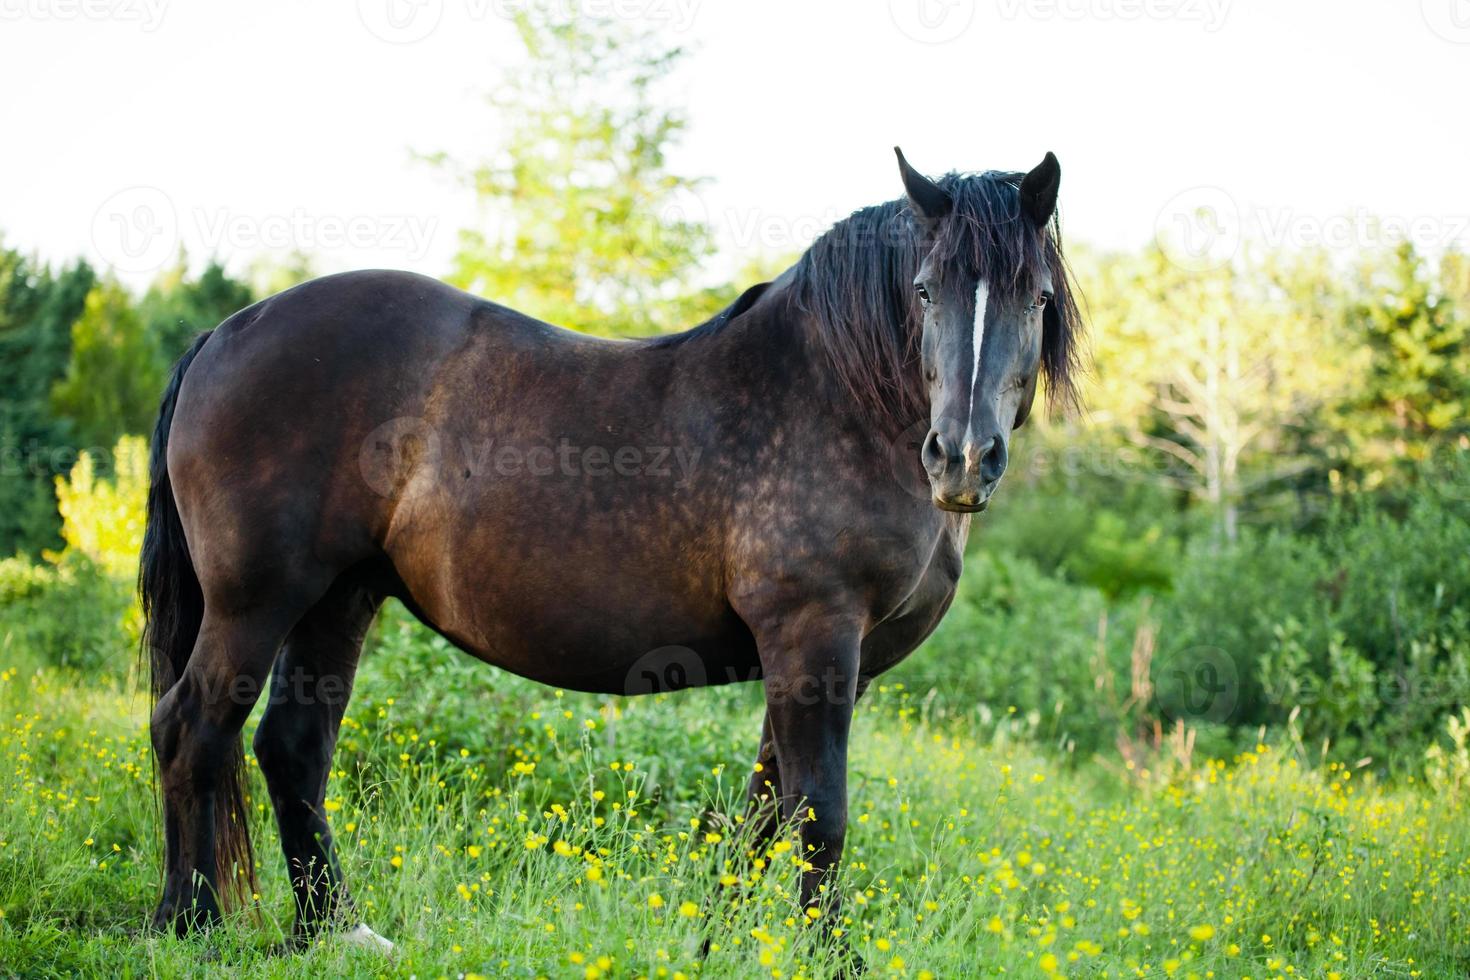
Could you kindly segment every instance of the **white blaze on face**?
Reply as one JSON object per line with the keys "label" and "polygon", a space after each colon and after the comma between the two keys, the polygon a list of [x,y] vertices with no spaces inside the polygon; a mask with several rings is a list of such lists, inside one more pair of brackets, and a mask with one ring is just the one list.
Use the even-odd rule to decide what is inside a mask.
{"label": "white blaze on face", "polygon": [[972,381],[970,390],[971,394],[971,405],[973,409],[975,386],[978,380],[988,304],[988,285],[982,278],[976,285],[972,348],[973,354]]}
{"label": "white blaze on face", "polygon": [[[976,396],[976,386],[978,382],[985,328],[985,322],[988,309],[988,285],[982,278],[976,285],[972,348],[973,354],[972,377],[970,392],[969,417],[973,417],[973,407]],[[967,430],[969,419],[967,418]]]}

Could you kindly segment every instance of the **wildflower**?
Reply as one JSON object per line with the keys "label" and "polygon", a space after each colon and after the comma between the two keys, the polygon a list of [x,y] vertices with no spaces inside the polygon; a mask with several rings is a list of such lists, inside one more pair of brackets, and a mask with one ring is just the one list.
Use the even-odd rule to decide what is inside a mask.
{"label": "wildflower", "polygon": [[647,903],[650,909],[657,909],[663,907],[665,903],[661,895],[654,893],[648,896]]}
{"label": "wildflower", "polygon": [[1215,930],[1213,926],[1206,924],[1190,927],[1189,932],[1190,937],[1196,941],[1203,942],[1212,938],[1215,934]]}
{"label": "wildflower", "polygon": [[687,918],[695,918],[699,913],[699,908],[693,901],[684,901],[679,907],[678,911],[681,916]]}

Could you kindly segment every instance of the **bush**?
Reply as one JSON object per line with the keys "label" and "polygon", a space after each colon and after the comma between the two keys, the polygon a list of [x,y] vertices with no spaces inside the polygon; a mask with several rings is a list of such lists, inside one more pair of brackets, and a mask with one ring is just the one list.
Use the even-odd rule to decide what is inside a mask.
{"label": "bush", "polygon": [[20,557],[0,560],[0,639],[6,651],[24,651],[41,663],[92,672],[126,673],[140,634],[142,618],[132,591],[144,523],[147,482],[147,444],[142,438],[124,436],[114,450],[111,478],[98,477],[99,462],[84,451],[66,478],[56,479],[56,492],[63,521],[62,536],[67,545],[60,554],[46,553],[44,562],[36,565]]}
{"label": "bush", "polygon": [[7,654],[19,652],[43,664],[122,676],[130,668],[137,635],[130,627],[137,606],[128,586],[104,572],[83,555],[71,551],[55,563],[33,565],[19,558],[0,560],[0,646]]}

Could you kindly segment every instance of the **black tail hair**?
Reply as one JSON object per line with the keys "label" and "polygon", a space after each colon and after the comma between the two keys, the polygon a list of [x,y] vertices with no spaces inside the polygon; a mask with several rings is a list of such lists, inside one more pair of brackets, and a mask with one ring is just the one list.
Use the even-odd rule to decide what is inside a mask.
{"label": "black tail hair", "polygon": [[[150,449],[146,523],[140,559],[138,589],[145,623],[142,639],[142,653],[150,672],[153,705],[176,683],[186,666],[200,630],[205,602],[189,551],[167,470],[168,440],[179,390],[190,365],[213,332],[199,335],[174,367],[163,395]],[[237,740],[220,767],[214,811],[217,872],[222,902],[235,901],[243,905],[256,888],[253,851],[249,835],[248,785],[242,743]]]}

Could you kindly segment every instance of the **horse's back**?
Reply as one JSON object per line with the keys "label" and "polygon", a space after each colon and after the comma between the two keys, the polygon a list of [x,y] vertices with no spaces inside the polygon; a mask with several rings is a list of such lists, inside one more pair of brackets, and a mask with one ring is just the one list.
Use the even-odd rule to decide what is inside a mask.
{"label": "horse's back", "polygon": [[375,431],[396,420],[423,418],[444,364],[472,343],[472,335],[487,328],[507,337],[536,332],[536,322],[428,278],[403,272],[373,271],[326,276],[289,289],[230,316],[215,329],[190,366],[181,387],[169,436],[168,469],[185,527],[211,542],[204,562],[229,567],[232,580],[291,542],[327,565],[367,558],[391,516],[391,500],[365,476],[362,460]]}
{"label": "horse's back", "polygon": [[235,595],[253,574],[269,582],[305,569],[316,582],[368,561],[383,560],[415,610],[467,649],[520,672],[601,687],[622,664],[574,665],[576,650],[624,648],[630,657],[669,644],[741,648],[718,655],[748,671],[748,637],[724,600],[719,526],[720,488],[697,478],[713,451],[679,429],[670,363],[677,352],[575,335],[424,277],[370,271],[316,279],[241,311],[218,327],[186,374],[170,439],[169,465],[189,539],[209,541],[199,556],[201,579]]}

